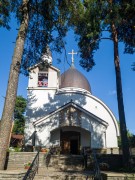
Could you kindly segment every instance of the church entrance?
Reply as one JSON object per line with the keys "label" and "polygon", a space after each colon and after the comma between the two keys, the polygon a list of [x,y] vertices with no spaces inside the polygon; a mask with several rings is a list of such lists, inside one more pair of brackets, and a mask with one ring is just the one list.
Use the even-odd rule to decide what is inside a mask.
{"label": "church entrance", "polygon": [[61,131],[60,135],[60,139],[61,153],[64,154],[79,154],[80,152],[80,134],[79,132],[71,131]]}

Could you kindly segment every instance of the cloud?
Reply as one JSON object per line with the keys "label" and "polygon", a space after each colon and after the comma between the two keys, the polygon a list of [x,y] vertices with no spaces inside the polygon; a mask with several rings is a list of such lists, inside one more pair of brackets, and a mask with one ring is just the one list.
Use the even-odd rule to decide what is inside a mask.
{"label": "cloud", "polygon": [[111,96],[116,94],[116,90],[111,90],[113,91],[108,91],[110,92],[107,94]]}

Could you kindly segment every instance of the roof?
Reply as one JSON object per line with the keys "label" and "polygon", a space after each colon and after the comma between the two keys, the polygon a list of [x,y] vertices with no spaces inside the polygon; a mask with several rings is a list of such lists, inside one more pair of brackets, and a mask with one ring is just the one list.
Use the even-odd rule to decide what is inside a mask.
{"label": "roof", "polygon": [[[40,62],[30,67],[28,70],[30,70],[34,69],[40,65],[42,65],[43,61],[41,62]],[[59,72],[61,71],[57,68],[51,65],[50,65],[47,67],[55,70],[55,71]]]}
{"label": "roof", "polygon": [[41,123],[48,118],[52,116],[66,108],[70,106],[71,106],[79,110],[85,114],[86,114],[91,117],[92,117],[97,121],[106,127],[108,126],[108,123],[104,120],[100,118],[88,111],[77,104],[71,101],[71,102],[68,103],[49,113],[49,114],[44,117],[37,120],[33,122],[34,127],[35,126]]}
{"label": "roof", "polygon": [[24,135],[17,134],[13,134],[12,133],[11,138],[18,139],[20,140],[24,138]]}
{"label": "roof", "polygon": [[85,76],[80,72],[73,66],[71,66],[68,70],[63,73],[60,78],[60,87],[58,88],[72,87],[81,88],[86,90],[90,92],[91,92],[90,84],[89,83]]}

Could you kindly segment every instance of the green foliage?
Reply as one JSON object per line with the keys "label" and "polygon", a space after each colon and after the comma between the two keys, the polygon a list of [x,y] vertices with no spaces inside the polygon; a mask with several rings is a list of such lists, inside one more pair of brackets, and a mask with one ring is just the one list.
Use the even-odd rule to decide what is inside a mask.
{"label": "green foliage", "polygon": [[16,134],[24,134],[25,120],[25,115],[26,103],[26,99],[21,96],[17,96],[15,105],[14,114],[14,122],[13,133]]}
{"label": "green foliage", "polygon": [[[128,131],[127,134],[129,146],[130,148],[134,148],[135,146],[135,135],[131,133]],[[118,145],[121,149],[122,145],[121,142],[121,137],[118,137]]]}
{"label": "green foliage", "polygon": [[132,65],[132,70],[135,71],[135,61]]}
{"label": "green foliage", "polygon": [[[99,44],[102,39],[109,39],[113,41],[114,49],[114,61],[116,76],[116,81],[117,95],[118,105],[120,124],[121,138],[122,142],[123,158],[123,162],[124,166],[127,166],[129,162],[129,147],[127,138],[125,117],[123,101],[122,90],[121,76],[120,69],[118,43],[123,42],[125,46],[124,53],[135,53],[135,36],[134,17],[135,1],[127,2],[129,1],[114,0],[116,1],[110,0],[105,0],[101,1],[95,0],[83,0],[82,3],[84,7],[83,16],[78,14],[78,21],[72,21],[75,28],[75,32],[78,36],[78,45],[80,49],[81,56],[80,65],[89,72],[94,65],[94,55],[95,51],[99,48]],[[104,37],[105,34],[104,31],[109,31],[106,33],[107,37]],[[72,18],[74,19],[74,15]]]}
{"label": "green foliage", "polygon": [[[44,50],[47,45],[51,44],[51,50],[61,52],[61,50],[65,45],[63,38],[65,37],[67,32],[70,27],[73,27],[77,35],[78,45],[80,50],[81,56],[80,65],[88,71],[95,65],[94,59],[94,55],[95,51],[99,48],[99,44],[104,35],[103,31],[109,31],[111,35],[107,38],[112,38],[111,28],[111,24],[114,22],[118,33],[118,38],[119,42],[123,42],[125,45],[125,53],[135,53],[135,18],[134,13],[135,5],[135,1],[129,1],[127,0],[123,1],[119,0],[115,1],[109,1],[105,0],[101,1],[95,0],[67,0],[63,1],[59,0],[30,0],[28,5],[29,13],[29,24],[28,31],[25,44],[24,53],[22,59],[21,72],[27,73],[26,69],[31,66],[40,61],[40,57]],[[0,0],[0,26],[4,27],[9,28],[8,24],[11,12],[14,13],[19,23],[21,23],[25,13],[23,9],[22,0]]]}
{"label": "green foliage", "polygon": [[106,171],[109,170],[109,164],[105,162],[100,162],[102,163],[99,163],[100,170]]}
{"label": "green foliage", "polygon": [[9,25],[8,25],[10,18],[9,14],[10,10],[10,1],[8,0],[0,0],[0,27],[6,27],[4,28],[10,29]]}
{"label": "green foliage", "polygon": [[135,135],[131,134],[132,135],[128,136],[129,144],[130,147],[134,147],[135,149]]}
{"label": "green foliage", "polygon": [[[77,14],[82,11],[82,8],[78,8],[81,6],[83,7],[81,2],[77,0],[67,0],[63,1],[59,0],[29,0],[28,6],[27,4],[28,9],[29,19],[29,23],[26,37],[22,60],[21,68],[21,72],[28,75],[28,71],[27,71],[29,67],[37,63],[41,60],[40,58],[42,53],[44,53],[46,46],[49,45],[52,51],[58,51],[60,54],[65,45],[64,38],[65,37],[68,30],[72,24],[71,22],[70,24],[71,18],[71,13],[73,16],[73,13],[77,19]],[[25,16],[25,4],[22,4],[26,1],[18,0],[2,0],[4,1],[0,1],[0,6],[2,3],[2,11],[0,11],[0,15],[1,14],[5,13],[2,20],[3,26],[7,24],[5,23],[9,20],[11,13],[13,13],[17,19],[17,20],[20,25]],[[3,19],[6,18],[8,19]]]}
{"label": "green foliage", "polygon": [[25,168],[31,166],[32,163],[30,162],[28,162],[24,164],[24,166]]}
{"label": "green foliage", "polygon": [[19,147],[9,147],[8,152],[21,152],[22,149]]}
{"label": "green foliage", "polygon": [[[70,19],[70,11],[76,8],[73,5],[77,3],[77,0],[66,1],[54,0],[31,0],[28,5],[29,13],[29,24],[26,38],[24,50],[22,60],[21,68],[21,72],[28,74],[27,69],[31,66],[37,63],[41,60],[40,58],[42,53],[45,53],[46,49],[45,49],[47,45],[50,45],[50,49],[53,51],[57,51],[57,52],[61,53],[62,47],[63,49],[65,45],[64,38],[69,28],[69,24],[68,23]],[[15,0],[12,4],[12,10],[16,15],[18,22],[21,22],[23,16],[22,5],[22,1],[20,0]]]}
{"label": "green foliage", "polygon": [[[131,147],[135,147],[135,135],[128,130],[127,129],[127,134],[129,146],[129,147],[133,148]],[[121,149],[122,145],[121,142],[121,138],[119,135],[118,140],[118,145]],[[119,129],[120,128],[120,124],[118,120],[117,122],[118,122]]]}
{"label": "green foliage", "polygon": [[83,9],[84,9],[80,14],[80,10],[77,15],[78,19],[73,13],[72,20],[72,24],[74,25],[75,33],[79,36],[78,41],[78,45],[80,50],[81,56],[81,58],[80,65],[88,71],[95,65],[93,56],[95,52],[99,47],[100,40],[101,41],[104,37],[104,31],[108,31],[110,36],[106,37],[112,39],[112,30],[111,26],[113,22],[114,23],[117,31],[118,36],[118,40],[119,42],[123,42],[125,44],[125,48],[124,52],[127,53],[134,53],[135,51],[135,18],[134,13],[135,5],[135,1],[124,1],[124,2],[119,0],[115,1],[109,1],[105,0],[101,1],[95,0],[84,0],[83,2],[82,0]]}

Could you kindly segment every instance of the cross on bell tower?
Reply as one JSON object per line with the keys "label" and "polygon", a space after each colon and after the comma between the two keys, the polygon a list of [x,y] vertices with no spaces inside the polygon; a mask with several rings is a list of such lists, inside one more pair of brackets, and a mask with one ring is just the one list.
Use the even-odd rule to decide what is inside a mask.
{"label": "cross on bell tower", "polygon": [[73,48],[71,53],[67,53],[72,55],[71,59],[72,61],[71,67],[72,66],[74,66],[74,55],[78,53],[76,52],[74,52]]}

